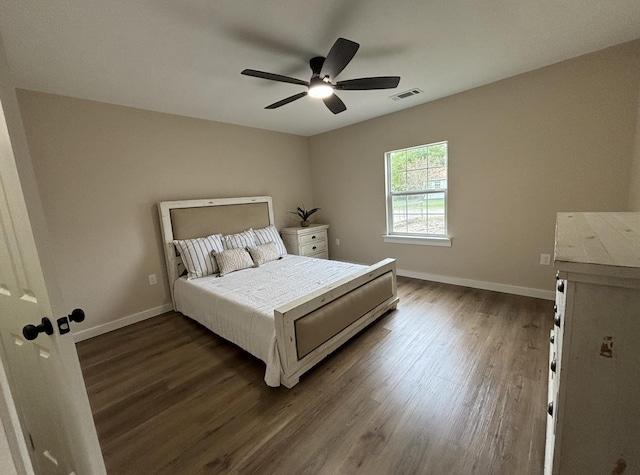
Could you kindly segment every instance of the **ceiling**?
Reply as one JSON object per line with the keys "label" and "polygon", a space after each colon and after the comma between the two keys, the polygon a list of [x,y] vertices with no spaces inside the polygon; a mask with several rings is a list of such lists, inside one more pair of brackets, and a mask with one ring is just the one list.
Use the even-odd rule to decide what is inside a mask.
{"label": "ceiling", "polygon": [[[16,87],[307,136],[332,130],[423,103],[576,56],[640,37],[640,0],[484,0],[330,0],[307,2],[296,0],[3,0],[0,9],[0,29]],[[338,36],[361,43],[358,54],[337,79],[342,80],[368,76],[399,75],[402,81],[396,90],[338,92],[348,110],[335,116],[321,102],[307,97],[275,110],[265,110],[264,106],[305,90],[303,86],[273,82],[239,75],[246,67],[309,80],[308,59],[318,55],[325,56]],[[417,87],[425,93],[399,101],[392,101],[390,95]]]}

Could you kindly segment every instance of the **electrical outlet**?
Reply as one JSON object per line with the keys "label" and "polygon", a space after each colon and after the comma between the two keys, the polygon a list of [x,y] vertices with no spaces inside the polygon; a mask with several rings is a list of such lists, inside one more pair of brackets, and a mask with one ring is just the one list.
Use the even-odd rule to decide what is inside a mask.
{"label": "electrical outlet", "polygon": [[335,241],[336,245],[336,246],[340,246],[340,239],[338,238],[337,237]]}
{"label": "electrical outlet", "polygon": [[150,286],[158,284],[157,283],[157,279],[156,274],[152,274],[148,275],[149,284]]}
{"label": "electrical outlet", "polygon": [[550,254],[541,254],[540,257],[540,265],[550,265]]}

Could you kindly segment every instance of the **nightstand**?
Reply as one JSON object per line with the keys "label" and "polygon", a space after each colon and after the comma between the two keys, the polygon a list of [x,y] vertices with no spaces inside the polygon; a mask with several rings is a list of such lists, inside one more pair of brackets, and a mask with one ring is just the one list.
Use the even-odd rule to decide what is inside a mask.
{"label": "nightstand", "polygon": [[317,258],[328,259],[328,243],[327,230],[330,225],[318,224],[312,224],[308,227],[294,227],[284,228],[280,230],[282,238],[289,253],[304,256]]}

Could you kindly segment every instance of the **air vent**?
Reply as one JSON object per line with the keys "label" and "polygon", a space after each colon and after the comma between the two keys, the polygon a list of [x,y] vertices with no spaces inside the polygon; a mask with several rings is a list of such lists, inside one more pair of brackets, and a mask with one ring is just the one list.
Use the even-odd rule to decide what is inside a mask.
{"label": "air vent", "polygon": [[415,89],[408,90],[389,97],[393,100],[396,101],[401,100],[425,92],[417,88],[413,88]]}

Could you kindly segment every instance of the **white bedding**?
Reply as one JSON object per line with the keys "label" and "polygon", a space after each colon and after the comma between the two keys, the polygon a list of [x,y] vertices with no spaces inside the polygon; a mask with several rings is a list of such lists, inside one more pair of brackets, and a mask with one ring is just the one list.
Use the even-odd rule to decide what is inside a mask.
{"label": "white bedding", "polygon": [[266,363],[265,381],[268,386],[279,386],[281,367],[276,341],[274,318],[274,309],[303,296],[323,286],[340,280],[365,268],[361,265],[290,255],[264,264],[257,268],[246,269],[228,274],[221,278],[212,276],[191,280],[182,277],[175,282],[174,291],[177,310],[202,324],[215,333],[239,346]]}

